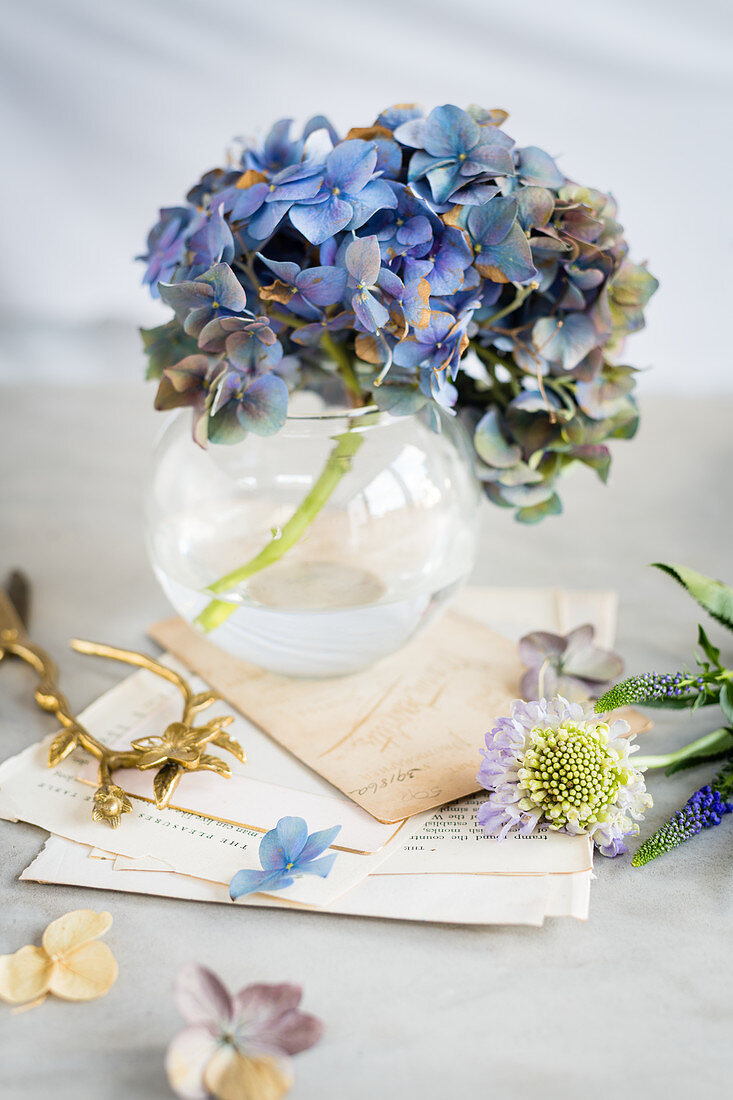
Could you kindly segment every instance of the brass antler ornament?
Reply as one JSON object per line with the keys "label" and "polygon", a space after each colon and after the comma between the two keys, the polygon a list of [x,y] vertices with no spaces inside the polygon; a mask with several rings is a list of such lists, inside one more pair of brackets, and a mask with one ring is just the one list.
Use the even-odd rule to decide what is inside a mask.
{"label": "brass antler ornament", "polygon": [[129,751],[116,751],[108,748],[91,735],[73,714],[66,698],[59,689],[57,667],[45,650],[31,642],[10,597],[0,587],[0,659],[7,655],[17,656],[32,666],[41,678],[34,697],[43,710],[55,715],[63,727],[50,744],[48,766],[53,768],[79,747],[98,761],[98,786],[94,794],[93,819],[118,827],[122,814],[132,811],[131,801],[125,791],[111,780],[114,771],[127,768],[157,769],[153,784],[155,804],[160,810],[169,805],[171,797],[183,774],[202,770],[213,771],[226,778],[232,774],[229,765],[219,757],[205,752],[206,745],[216,745],[245,763],[247,757],[241,746],[223,730],[233,721],[233,716],[219,716],[200,726],[193,725],[194,716],[221,698],[210,692],[194,693],[184,677],[148,655],[103,644],[73,639],[70,644],[76,652],[120,661],[150,671],[175,685],[183,694],[183,711],[181,720],[170,724],[160,736],[149,736],[132,741]]}

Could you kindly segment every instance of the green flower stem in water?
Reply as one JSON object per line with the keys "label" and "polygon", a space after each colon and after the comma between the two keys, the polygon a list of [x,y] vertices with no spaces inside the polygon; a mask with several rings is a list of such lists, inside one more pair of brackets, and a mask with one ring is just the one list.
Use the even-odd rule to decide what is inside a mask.
{"label": "green flower stem in water", "polygon": [[667,768],[690,757],[721,752],[733,747],[733,735],[728,728],[720,728],[705,735],[674,752],[668,754],[634,757],[634,766],[650,769]]}
{"label": "green flower stem in water", "polygon": [[[208,591],[215,595],[226,592],[282,558],[298,541],[327,502],[344,475],[350,470],[353,458],[364,441],[363,433],[350,429],[344,433],[334,437],[336,443],[318,479],[292,516],[282,528],[279,538],[275,539],[243,566],[227,574],[209,586]],[[195,624],[203,631],[207,633],[223,623],[237,608],[238,604],[214,598],[195,619]]]}

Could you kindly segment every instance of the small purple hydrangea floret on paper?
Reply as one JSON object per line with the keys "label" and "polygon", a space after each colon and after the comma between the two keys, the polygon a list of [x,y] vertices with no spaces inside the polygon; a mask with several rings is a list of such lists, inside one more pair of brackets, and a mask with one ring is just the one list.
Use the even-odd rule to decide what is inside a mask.
{"label": "small purple hydrangea floret on paper", "polygon": [[637,822],[653,803],[646,791],[643,776],[630,759],[637,746],[632,745],[628,722],[618,719],[609,723],[595,714],[591,708],[559,697],[530,702],[514,700],[510,715],[498,719],[486,736],[483,760],[476,780],[491,793],[478,812],[478,820],[487,834],[504,839],[512,828],[529,835],[541,824],[576,835],[588,834],[603,855],[614,856],[628,851],[624,839],[639,833]]}
{"label": "small purple hydrangea floret on paper", "polygon": [[275,828],[266,833],[260,844],[259,855],[262,870],[243,869],[236,873],[230,882],[230,896],[234,900],[255,892],[269,892],[283,890],[304,874],[313,874],[326,879],[336,858],[336,853],[322,854],[330,847],[342,826],[335,826],[309,835],[306,822],[301,817],[284,817],[279,820]]}
{"label": "small purple hydrangea floret on paper", "polygon": [[293,1082],[292,1057],[319,1042],[324,1027],[318,1019],[299,1010],[303,989],[293,984],[252,984],[233,995],[213,971],[191,963],[179,973],[175,987],[176,1004],[187,1025],[170,1043],[166,1056],[166,1071],[171,1088],[183,1100],[260,1096],[276,1100],[288,1092]]}
{"label": "small purple hydrangea floret on paper", "polygon": [[611,683],[619,678],[623,670],[623,662],[616,654],[595,645],[593,625],[583,624],[564,636],[542,631],[534,631],[524,636],[519,643],[519,655],[527,670],[521,680],[520,689],[524,698],[531,699],[560,694],[574,702],[598,697]]}

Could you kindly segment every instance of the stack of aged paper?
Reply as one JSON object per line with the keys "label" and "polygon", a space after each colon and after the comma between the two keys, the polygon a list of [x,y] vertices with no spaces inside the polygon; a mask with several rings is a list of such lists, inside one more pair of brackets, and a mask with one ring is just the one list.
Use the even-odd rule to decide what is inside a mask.
{"label": "stack of aged paper", "polygon": [[[193,667],[211,687],[240,711],[228,732],[247,749],[247,765],[234,761],[231,780],[207,772],[183,776],[171,807],[159,812],[152,801],[152,773],[120,772],[115,778],[133,797],[133,810],[115,831],[91,820],[95,772],[84,755],[73,755],[52,771],[46,767],[49,738],[0,765],[0,817],[29,822],[53,834],[21,878],[230,904],[228,883],[239,868],[259,868],[258,848],[262,835],[284,816],[303,816],[311,831],[341,825],[333,849],[338,854],[328,878],[305,875],[278,893],[250,895],[235,904],[469,924],[514,923],[540,925],[546,916],[587,917],[592,869],[591,846],[586,838],[542,830],[529,837],[510,836],[503,842],[485,836],[474,818],[482,797],[475,780],[484,732],[516,693],[520,669],[514,640],[532,628],[565,631],[588,620],[595,625],[599,644],[613,644],[616,601],[611,593],[473,589],[464,594],[456,609],[399,655],[351,678],[323,682],[283,680],[227,657],[177,621],[157,625],[152,632],[170,651],[165,661],[187,673]],[[98,739],[115,746],[158,732],[181,716],[177,688],[148,672],[140,670],[106,693],[79,717]],[[222,702],[211,713],[232,711]]]}

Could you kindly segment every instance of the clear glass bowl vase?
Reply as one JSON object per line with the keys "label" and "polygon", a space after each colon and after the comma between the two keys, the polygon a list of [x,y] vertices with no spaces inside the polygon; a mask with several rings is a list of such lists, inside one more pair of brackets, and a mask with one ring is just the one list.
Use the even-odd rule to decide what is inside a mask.
{"label": "clear glass bowl vase", "polygon": [[189,409],[176,413],[158,441],[146,503],[147,545],[155,573],[176,611],[228,652],[281,675],[324,677],[354,672],[397,650],[437,612],[470,573],[476,554],[479,494],[466,437],[456,419],[441,412],[436,431],[433,409],[398,418],[372,408],[299,415],[297,394],[286,424],[279,434],[265,438],[251,434],[235,445],[211,445],[204,451],[192,441]]}

